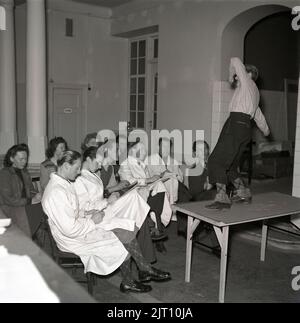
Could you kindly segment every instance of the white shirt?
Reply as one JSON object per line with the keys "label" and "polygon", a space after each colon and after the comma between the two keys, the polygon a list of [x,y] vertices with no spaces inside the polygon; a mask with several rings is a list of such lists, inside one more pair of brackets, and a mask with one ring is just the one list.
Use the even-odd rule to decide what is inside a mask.
{"label": "white shirt", "polygon": [[239,58],[235,57],[231,58],[230,69],[230,79],[232,80],[234,74],[238,75],[239,81],[239,85],[235,90],[233,96],[229,105],[229,112],[240,112],[248,115],[255,120],[258,127],[263,133],[265,136],[269,135],[270,131],[263,114],[259,106],[260,95],[257,87],[255,83],[247,73],[244,65]]}

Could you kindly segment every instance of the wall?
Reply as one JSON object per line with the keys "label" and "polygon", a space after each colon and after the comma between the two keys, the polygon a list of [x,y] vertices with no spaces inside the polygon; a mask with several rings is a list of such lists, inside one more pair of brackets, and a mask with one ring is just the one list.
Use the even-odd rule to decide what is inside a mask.
{"label": "wall", "polygon": [[17,133],[19,142],[27,142],[26,131],[26,8],[23,4],[22,6],[17,6],[15,12],[15,20],[16,54],[16,71],[17,93]]}
{"label": "wall", "polygon": [[[144,5],[135,3],[126,5],[113,11],[112,34],[123,33],[148,26],[158,24],[160,45],[159,52],[159,103],[158,124],[159,128],[174,129],[204,129],[206,141],[211,142],[213,95],[214,81],[221,81],[222,65],[222,35],[225,27],[234,17],[246,10],[259,5],[270,3],[266,1],[250,1],[244,2],[216,1],[212,2],[196,1],[145,1]],[[287,3],[281,0],[281,4]]]}
{"label": "wall", "polygon": [[[127,70],[128,40],[111,36],[110,24],[110,10],[96,8],[79,4],[69,5],[60,0],[51,2],[47,11],[48,37],[48,81],[55,84],[72,84],[86,86],[90,83],[91,89],[88,93],[87,102],[87,132],[93,132],[103,128],[117,129],[119,120],[127,120]],[[16,33],[17,89],[18,129],[19,141],[26,141],[26,38],[26,5],[16,7]],[[65,18],[74,18],[74,38],[65,38]]]}
{"label": "wall", "polygon": [[[110,36],[110,20],[108,17],[102,18],[67,12],[56,10],[51,10],[49,14],[49,79],[56,84],[79,84],[87,86],[90,85],[90,91],[88,92],[87,115],[87,131],[92,132],[106,127],[114,129],[117,128],[119,120],[126,120],[127,112],[127,98],[126,94],[128,41],[123,39]],[[65,18],[72,18],[74,22],[74,38],[69,38],[64,36]]]}

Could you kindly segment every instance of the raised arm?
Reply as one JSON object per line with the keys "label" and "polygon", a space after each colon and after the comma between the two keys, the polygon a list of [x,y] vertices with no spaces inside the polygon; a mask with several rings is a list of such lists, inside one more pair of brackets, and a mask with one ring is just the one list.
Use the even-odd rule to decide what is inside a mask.
{"label": "raised arm", "polygon": [[249,78],[248,76],[244,65],[238,57],[235,57],[231,58],[229,70],[229,80],[231,84],[234,80],[234,75],[236,74],[238,77],[241,83],[241,85],[246,84]]}

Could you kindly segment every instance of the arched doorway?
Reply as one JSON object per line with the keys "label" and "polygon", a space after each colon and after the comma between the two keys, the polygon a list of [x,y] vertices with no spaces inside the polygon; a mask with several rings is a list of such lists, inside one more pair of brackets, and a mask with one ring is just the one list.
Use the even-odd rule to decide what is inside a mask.
{"label": "arched doorway", "polygon": [[5,10],[3,6],[0,6],[0,31],[3,30],[7,29],[6,28],[6,15]]}
{"label": "arched doorway", "polygon": [[[238,56],[247,63],[255,64],[255,58],[259,60],[259,54],[262,47],[257,48],[256,55],[245,45],[245,41],[253,41],[252,36],[256,33],[254,37],[260,37],[258,30],[264,26],[270,26],[270,22],[290,16],[290,32],[293,33],[291,24],[294,17],[291,13],[291,7],[280,5],[264,5],[251,8],[241,13],[233,18],[223,29],[221,53],[221,80],[219,86],[221,89],[218,99],[220,101],[219,106],[213,103],[213,107],[217,106],[220,111],[214,111],[215,115],[219,113],[218,125],[216,129],[216,118],[212,131],[212,145],[217,142],[217,131],[220,131],[228,115],[228,104],[232,96],[232,92],[227,81],[230,58],[234,56]],[[275,88],[263,85],[261,92],[263,102],[270,107],[270,112],[266,111],[266,117],[270,119],[271,126],[276,140],[289,142],[287,147],[281,146],[278,149],[291,150],[291,154],[296,146],[296,153],[294,167],[294,177],[289,176],[287,185],[289,192],[296,196],[300,197],[300,174],[299,170],[300,160],[300,154],[297,155],[297,151],[300,151],[300,123],[295,121],[300,114],[300,107],[298,83],[299,77],[300,43],[300,37],[294,34],[295,47],[297,50],[297,54],[293,53],[293,64],[296,65],[291,78],[288,74],[286,81],[282,75],[281,88],[275,86]],[[293,103],[293,117],[290,116],[285,105],[290,99]],[[265,74],[269,74],[267,83],[272,80],[272,69],[269,65],[269,70]],[[274,124],[274,115],[268,117],[268,114],[274,114],[274,110],[278,114]],[[276,162],[271,161],[271,167],[276,167]],[[274,57],[273,57],[265,64],[267,65],[273,61]],[[285,167],[283,162],[280,166],[281,170]],[[278,36],[273,29],[273,37]],[[273,55],[276,55],[275,46],[273,49]],[[293,164],[294,158],[292,154],[291,159]],[[282,188],[277,186],[276,191]],[[293,122],[292,127],[288,122]],[[298,109],[296,107],[298,100]],[[292,78],[292,82],[288,81]],[[290,96],[288,92],[292,92]]]}
{"label": "arched doorway", "polygon": [[[238,56],[246,63],[256,65],[264,74],[260,81],[263,81],[265,86],[261,87],[261,104],[266,105],[261,108],[267,112],[266,116],[275,140],[284,141],[286,146],[288,139],[288,129],[287,114],[285,105],[287,100],[284,91],[284,78],[289,79],[296,79],[297,72],[290,77],[291,73],[285,74],[285,67],[280,66],[280,76],[273,78],[278,75],[277,70],[270,70],[268,64],[273,61],[279,60],[281,65],[283,60],[289,55],[288,50],[281,49],[280,54],[276,48],[277,43],[284,44],[285,39],[280,39],[284,32],[276,35],[276,30],[270,29],[280,21],[282,26],[285,24],[285,31],[289,28],[294,38],[294,47],[297,48],[296,34],[291,27],[292,16],[290,8],[280,5],[265,5],[252,8],[241,13],[233,18],[226,26],[223,31],[222,37],[221,58],[221,94],[219,98],[219,121],[217,124],[215,118],[213,126],[219,129],[213,129],[212,136],[212,146],[218,140],[218,131],[220,131],[228,115],[228,107],[233,91],[231,90],[227,81],[228,77],[228,69],[231,57]],[[258,130],[254,130],[254,140],[258,145],[265,140]],[[261,42],[273,37],[274,39],[268,43],[268,47],[262,48]],[[297,54],[294,54],[293,62],[297,63]],[[275,79],[280,83],[273,86]],[[284,127],[280,122],[285,119]],[[289,61],[287,65],[294,64]],[[290,146],[293,147],[294,143],[291,142]],[[295,123],[294,125],[294,135],[295,138]],[[254,152],[259,150],[255,147]],[[269,55],[269,59],[264,57]],[[282,77],[280,81],[276,79]],[[274,107],[275,103],[279,107]],[[295,121],[295,116],[291,119]]]}
{"label": "arched doorway", "polygon": [[220,81],[214,86],[213,103],[213,115],[214,117],[212,127],[212,134],[211,145],[213,148],[218,139],[219,134],[228,115],[228,104],[232,96],[232,92],[227,81],[228,77],[228,69],[230,61],[230,58],[236,56],[242,59],[244,58],[244,42],[247,32],[256,24],[263,19],[274,14],[287,11],[291,12],[291,8],[281,5],[260,5],[244,11],[236,16],[228,22],[224,29],[223,29],[221,41],[221,48]]}
{"label": "arched doorway", "polygon": [[[252,26],[247,33],[244,40],[244,62],[250,64],[257,66],[260,72],[260,76],[257,82],[261,97],[260,105],[265,115],[272,133],[272,142],[269,144],[259,130],[254,126],[253,131],[254,154],[259,157],[259,163],[255,163],[256,177],[260,175],[276,178],[289,177],[284,183],[287,194],[292,192],[292,175],[294,155],[297,109],[298,76],[299,64],[298,60],[299,54],[298,35],[291,27],[291,11],[282,11],[266,17],[261,20]],[[261,158],[263,155],[268,158]]]}

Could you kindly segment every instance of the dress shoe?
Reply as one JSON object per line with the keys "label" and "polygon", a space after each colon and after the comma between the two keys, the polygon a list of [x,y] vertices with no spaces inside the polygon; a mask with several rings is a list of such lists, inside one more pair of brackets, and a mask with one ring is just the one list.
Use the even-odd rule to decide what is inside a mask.
{"label": "dress shoe", "polygon": [[146,282],[150,281],[150,280],[159,282],[160,281],[164,281],[169,280],[171,279],[171,275],[169,272],[165,272],[156,268],[152,267],[151,266],[151,271],[139,271],[139,281],[142,282]]}
{"label": "dress shoe", "polygon": [[205,206],[205,208],[210,209],[220,210],[225,209],[230,209],[231,205],[232,204],[220,202],[218,201],[214,201],[214,202],[210,204]]}
{"label": "dress shoe", "polygon": [[149,285],[142,284],[142,283],[137,281],[133,281],[129,283],[126,283],[128,284],[122,282],[120,285],[120,291],[123,293],[133,292],[140,293],[146,293],[151,291],[152,289],[153,288]]}

